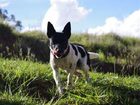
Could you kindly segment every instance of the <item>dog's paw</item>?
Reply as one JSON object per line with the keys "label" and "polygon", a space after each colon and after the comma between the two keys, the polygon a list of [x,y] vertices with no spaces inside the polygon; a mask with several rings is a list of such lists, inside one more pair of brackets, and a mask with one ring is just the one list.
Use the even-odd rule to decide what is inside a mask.
{"label": "dog's paw", "polygon": [[63,95],[64,92],[62,88],[58,88],[58,90],[57,90],[60,95]]}

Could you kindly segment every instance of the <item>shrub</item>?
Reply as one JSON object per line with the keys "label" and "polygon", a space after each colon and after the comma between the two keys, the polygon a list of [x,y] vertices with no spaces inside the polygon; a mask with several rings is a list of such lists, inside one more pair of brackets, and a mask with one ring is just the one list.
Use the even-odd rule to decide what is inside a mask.
{"label": "shrub", "polygon": [[2,57],[9,58],[13,57],[25,59],[29,59],[41,61],[45,62],[49,60],[49,53],[48,42],[47,38],[42,32],[34,31],[30,32],[20,33],[14,30],[9,26],[5,24],[0,24],[0,54]]}

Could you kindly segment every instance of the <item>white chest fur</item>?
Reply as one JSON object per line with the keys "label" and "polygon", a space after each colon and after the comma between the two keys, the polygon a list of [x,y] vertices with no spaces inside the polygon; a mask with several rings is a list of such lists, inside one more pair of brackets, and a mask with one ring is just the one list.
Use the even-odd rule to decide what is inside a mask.
{"label": "white chest fur", "polygon": [[62,58],[60,58],[56,59],[53,54],[50,54],[50,62],[52,66],[53,64],[53,67],[60,68],[68,71],[68,70],[72,69],[73,66],[76,66],[76,64],[78,60],[78,59],[73,50],[71,46],[70,47],[70,51],[66,57]]}
{"label": "white chest fur", "polygon": [[72,63],[70,59],[67,59],[67,57],[63,58],[57,59],[54,59],[54,62],[57,68],[68,69],[70,69],[72,65]]}

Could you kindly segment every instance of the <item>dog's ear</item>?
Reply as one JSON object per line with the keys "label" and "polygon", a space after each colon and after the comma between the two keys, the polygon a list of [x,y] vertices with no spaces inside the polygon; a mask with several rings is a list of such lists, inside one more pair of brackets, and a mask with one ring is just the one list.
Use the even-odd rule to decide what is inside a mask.
{"label": "dog's ear", "polygon": [[47,31],[48,38],[51,38],[54,34],[56,32],[53,26],[50,22],[48,22]]}
{"label": "dog's ear", "polygon": [[69,21],[65,26],[63,30],[64,34],[66,34],[68,39],[70,38],[71,34],[71,25]]}

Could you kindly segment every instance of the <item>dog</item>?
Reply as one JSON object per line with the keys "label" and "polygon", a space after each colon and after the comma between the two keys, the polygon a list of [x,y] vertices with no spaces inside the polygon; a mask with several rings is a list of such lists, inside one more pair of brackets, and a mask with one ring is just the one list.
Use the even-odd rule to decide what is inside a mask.
{"label": "dog", "polygon": [[56,31],[53,26],[50,22],[48,22],[47,31],[47,35],[49,39],[50,57],[50,64],[53,71],[53,77],[55,81],[57,88],[60,94],[63,94],[63,90],[60,78],[59,72],[59,68],[63,69],[64,71],[65,69],[68,74],[67,79],[67,88],[71,87],[73,84],[72,78],[74,74],[77,75],[78,75],[77,69],[81,68],[84,72],[87,83],[89,80],[89,76],[88,72],[90,69],[90,59],[98,58],[98,54],[96,53],[91,52],[87,52],[87,50],[81,45],[77,44],[73,44],[69,42],[69,39],[71,35],[71,26],[70,22],[67,23],[64,28],[62,32],[56,32]]}

